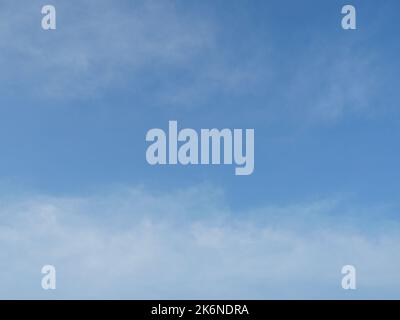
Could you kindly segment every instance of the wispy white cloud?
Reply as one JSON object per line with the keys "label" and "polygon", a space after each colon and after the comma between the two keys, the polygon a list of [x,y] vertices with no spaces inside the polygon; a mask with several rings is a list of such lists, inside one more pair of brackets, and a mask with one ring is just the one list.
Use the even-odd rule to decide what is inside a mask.
{"label": "wispy white cloud", "polygon": [[[397,271],[400,264],[398,225],[387,222],[388,228],[364,231],[354,222],[344,217],[336,200],[326,200],[297,205],[261,208],[247,212],[232,212],[226,204],[221,190],[208,187],[201,187],[180,191],[155,194],[139,188],[130,189],[80,198],[31,196],[3,200],[0,212],[0,296],[4,298],[26,297],[47,298],[292,298],[395,297],[395,290],[400,284],[400,276]],[[340,267],[348,263],[356,265],[359,273],[358,280],[359,290],[351,295],[340,290]],[[40,267],[45,264],[54,264],[58,271],[58,288],[54,294],[40,290]],[[285,215],[284,219],[276,219],[276,215]]]}
{"label": "wispy white cloud", "polygon": [[[377,112],[378,107],[383,108],[376,102],[383,99],[379,95],[382,91],[381,79],[384,78],[385,70],[381,64],[376,50],[365,51],[360,49],[356,42],[338,42],[333,45],[328,43],[324,40],[316,41],[309,44],[298,59],[297,67],[293,71],[287,84],[286,96],[284,100],[288,110],[296,119],[301,118],[310,123],[329,123],[338,121],[347,116],[370,116]],[[341,43],[341,51],[337,50]]]}
{"label": "wispy white cloud", "polygon": [[18,7],[12,2],[6,3],[0,12],[0,18],[2,25],[0,29],[0,66],[2,71],[0,79],[7,88],[7,92],[19,95],[22,90],[28,97],[39,96],[63,99],[75,98],[82,99],[102,96],[102,92],[113,89],[137,93],[138,97],[144,94],[160,105],[169,105],[182,108],[201,102],[220,91],[229,92],[240,92],[245,85],[256,79],[254,73],[256,65],[239,64],[234,67],[227,63],[216,38],[217,34],[216,21],[189,11],[184,14],[179,13],[173,1],[136,1],[117,4],[108,1],[100,0],[96,1],[84,0],[78,6],[69,2],[54,1],[57,11],[58,26],[56,31],[43,31],[39,25],[42,17],[40,10],[42,5],[40,1],[32,1]]}
{"label": "wispy white cloud", "polygon": [[[384,70],[380,63],[379,50],[361,50],[356,41],[348,43],[334,39],[333,44],[326,39],[318,37],[298,49],[291,63],[282,65],[280,45],[271,38],[268,43],[249,42],[253,47],[248,52],[248,56],[236,54],[235,43],[220,41],[224,30],[230,27],[210,16],[197,14],[194,10],[179,11],[173,1],[145,1],[123,2],[118,5],[109,1],[97,1],[83,0],[78,7],[71,2],[54,2],[58,10],[58,29],[54,32],[46,32],[40,29],[40,1],[32,1],[17,7],[13,1],[4,4],[0,13],[0,56],[1,80],[8,95],[17,96],[24,94],[64,99],[71,98],[101,97],[103,92],[115,89],[119,92],[127,92],[131,98],[145,96],[155,105],[183,108],[195,105],[206,105],[217,96],[232,97],[242,94],[249,97],[250,104],[245,109],[260,114],[260,119],[278,116],[315,123],[337,121],[350,114],[370,114],[377,110],[376,102],[379,98]],[[274,30],[262,30],[264,36]]]}
{"label": "wispy white cloud", "polygon": [[139,84],[148,66],[173,66],[187,64],[200,52],[206,49],[212,42],[212,30],[208,23],[199,19],[179,16],[173,2],[155,1],[142,1],[128,2],[117,5],[109,1],[96,1],[84,0],[78,4],[54,1],[58,15],[58,26],[56,31],[41,31],[41,1],[32,1],[19,6],[11,2],[5,3],[0,14],[0,19],[4,27],[0,32],[0,48],[2,52],[0,63],[2,70],[2,81],[38,94],[55,97],[88,96],[98,94],[103,90],[116,84],[122,86],[124,81],[134,80]]}

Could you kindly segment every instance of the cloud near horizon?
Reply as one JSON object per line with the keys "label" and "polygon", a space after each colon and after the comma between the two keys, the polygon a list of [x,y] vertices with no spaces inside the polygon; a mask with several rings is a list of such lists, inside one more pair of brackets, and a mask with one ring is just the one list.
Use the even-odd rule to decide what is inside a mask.
{"label": "cloud near horizon", "polygon": [[[392,221],[377,223],[375,230],[362,230],[353,222],[350,229],[346,227],[346,221],[355,215],[344,216],[342,200],[326,199],[288,206],[267,206],[243,212],[233,212],[225,202],[222,190],[208,186],[200,186],[189,189],[157,194],[141,188],[127,188],[80,198],[76,197],[27,196],[3,198],[0,210],[0,298],[111,298],[136,299],[208,298],[230,299],[319,298],[324,299],[353,297],[393,298],[400,281],[399,224]],[[351,294],[340,289],[341,267],[346,264],[354,264],[358,271],[358,290]],[[57,269],[57,291],[45,293],[40,287],[40,268],[46,264],[54,264]]]}

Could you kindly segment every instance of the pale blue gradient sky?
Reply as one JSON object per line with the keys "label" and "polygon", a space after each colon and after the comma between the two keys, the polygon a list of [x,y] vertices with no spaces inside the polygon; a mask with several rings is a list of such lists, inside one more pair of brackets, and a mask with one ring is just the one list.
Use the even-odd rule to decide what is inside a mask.
{"label": "pale blue gradient sky", "polygon": [[[3,1],[0,7],[0,188],[2,195],[0,230],[0,297],[12,297],[213,298],[333,298],[398,298],[400,256],[396,253],[399,246],[399,173],[400,153],[397,147],[400,136],[398,76],[400,48],[399,44],[398,1],[350,1],[357,9],[357,31],[341,30],[341,7],[349,1],[243,1],[53,1],[57,11],[57,31],[44,32],[40,27],[42,1]],[[178,120],[179,128],[256,128],[255,172],[249,177],[236,177],[232,166],[149,166],[145,161],[146,131],[156,127],[167,129],[168,120]],[[350,294],[339,290],[341,265],[353,262],[360,267],[360,290]],[[53,262],[60,270],[59,288],[54,294],[40,290],[40,265]],[[14,270],[21,270],[20,282],[11,281]],[[209,267],[199,270],[202,259],[210,261]],[[79,292],[75,278],[87,283]],[[141,190],[133,196],[124,194],[128,190]],[[162,228],[152,240],[152,228]],[[200,271],[199,279],[190,277]],[[203,232],[201,242],[196,232]],[[117,274],[111,272],[114,262]]]}

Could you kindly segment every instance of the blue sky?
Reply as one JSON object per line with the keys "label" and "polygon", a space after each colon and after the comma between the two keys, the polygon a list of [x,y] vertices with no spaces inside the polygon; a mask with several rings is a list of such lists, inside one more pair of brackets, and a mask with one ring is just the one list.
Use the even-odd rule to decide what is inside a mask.
{"label": "blue sky", "polygon": [[[397,1],[349,1],[357,10],[357,31],[346,31],[341,28],[341,9],[346,1],[241,1],[88,1],[70,2],[53,0],[57,13],[57,31],[43,31],[40,26],[42,1],[3,1],[0,7],[0,178],[1,201],[0,216],[0,297],[13,298],[397,298],[400,284],[399,225],[399,152],[397,146],[400,137],[397,80],[399,67],[398,12],[400,6]],[[234,176],[232,166],[149,166],[145,158],[147,130],[158,127],[167,130],[168,120],[177,120],[179,128],[255,128],[255,172],[250,176]],[[359,290],[349,293],[340,289],[340,267],[345,264],[355,264],[359,271]],[[45,264],[55,264],[59,275],[57,291],[45,293],[40,287],[40,267]]]}

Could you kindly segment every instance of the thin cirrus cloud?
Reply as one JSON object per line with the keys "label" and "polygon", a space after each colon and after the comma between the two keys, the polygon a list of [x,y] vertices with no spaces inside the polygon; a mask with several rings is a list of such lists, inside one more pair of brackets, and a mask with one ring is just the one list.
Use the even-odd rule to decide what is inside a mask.
{"label": "thin cirrus cloud", "polygon": [[[147,298],[310,298],[317,297],[322,299],[356,297],[392,298],[400,282],[398,271],[400,257],[397,249],[400,243],[398,222],[381,222],[372,229],[364,230],[355,223],[347,225],[347,219],[359,216],[358,209],[346,208],[354,213],[346,218],[340,214],[344,209],[342,201],[334,198],[287,206],[267,206],[248,212],[233,212],[225,203],[222,190],[205,185],[167,193],[154,193],[141,188],[131,188],[84,197],[22,196],[18,198],[3,198],[0,214],[2,222],[0,229],[0,283],[0,296],[4,298],[22,297],[27,298]],[[349,295],[340,288],[341,266],[353,263],[358,269],[358,286],[363,289]],[[51,293],[40,290],[40,267],[45,264],[54,264],[57,269],[57,290]],[[385,231],[378,226],[385,225]]]}
{"label": "thin cirrus cloud", "polygon": [[100,94],[101,90],[110,87],[115,83],[119,84],[133,76],[142,77],[141,69],[148,67],[156,63],[162,65],[177,65],[190,62],[194,55],[208,47],[212,38],[210,26],[198,20],[181,19],[177,14],[172,2],[146,1],[134,1],[129,8],[117,6],[108,1],[94,1],[84,0],[77,6],[73,3],[53,2],[57,9],[58,27],[54,33],[41,31],[40,23],[42,16],[40,12],[41,4],[38,0],[18,6],[10,2],[3,7],[0,18],[4,27],[0,30],[2,55],[0,61],[2,68],[10,72],[2,72],[3,81],[12,85],[21,85],[43,95],[67,97],[83,97]]}
{"label": "thin cirrus cloud", "polygon": [[122,89],[135,96],[148,95],[159,104],[186,107],[201,101],[220,90],[233,92],[238,90],[250,80],[255,81],[253,73],[256,66],[244,64],[231,68],[225,61],[216,40],[217,34],[216,22],[190,11],[185,17],[178,13],[174,2],[152,1],[136,1],[120,6],[115,6],[111,1],[81,1],[78,7],[72,3],[54,2],[57,10],[58,28],[53,32],[44,32],[40,27],[40,2],[30,2],[17,9],[9,2],[0,13],[0,19],[4,23],[0,31],[2,55],[0,57],[0,65],[2,69],[2,82],[7,85],[7,92],[17,92],[23,89],[31,98],[40,96],[63,99],[84,99],[98,97],[115,89]]}
{"label": "thin cirrus cloud", "polygon": [[[54,1],[58,14],[58,29],[53,32],[44,32],[40,27],[40,2],[34,1],[17,7],[11,2],[5,3],[0,13],[0,48],[2,52],[0,58],[2,89],[6,95],[24,93],[28,97],[47,97],[63,99],[87,99],[123,91],[132,100],[145,97],[143,104],[186,108],[198,105],[207,106],[218,96],[223,96],[222,103],[234,101],[231,96],[247,97],[246,110],[262,113],[261,117],[285,119],[289,117],[305,119],[311,122],[336,121],[349,114],[369,114],[378,108],[376,101],[382,87],[375,79],[384,77],[384,66],[379,66],[379,50],[360,51],[356,44],[315,37],[309,42],[295,48],[297,54],[287,58],[288,65],[281,57],[285,50],[274,37],[269,37],[275,30],[271,28],[260,29],[258,38],[269,41],[249,41],[247,55],[236,53],[238,42],[222,41],[228,34],[229,26],[211,16],[202,16],[189,8],[182,15],[174,2],[150,1],[123,2],[119,7],[108,1],[94,1],[84,0],[77,7],[72,3]],[[247,33],[243,31],[238,37],[246,37]],[[368,76],[372,71],[375,76],[374,80]],[[242,25],[244,30],[250,26]]]}
{"label": "thin cirrus cloud", "polygon": [[356,46],[350,45],[339,53],[335,47],[324,47],[321,42],[310,45],[307,56],[302,57],[298,67],[293,71],[287,86],[287,97],[283,99],[295,118],[303,117],[310,122],[334,122],[348,115],[373,115],[378,108],[382,108],[382,103],[376,103],[385,99],[380,96],[383,88],[382,81],[385,71],[379,60],[375,51],[369,52],[361,52]]}

